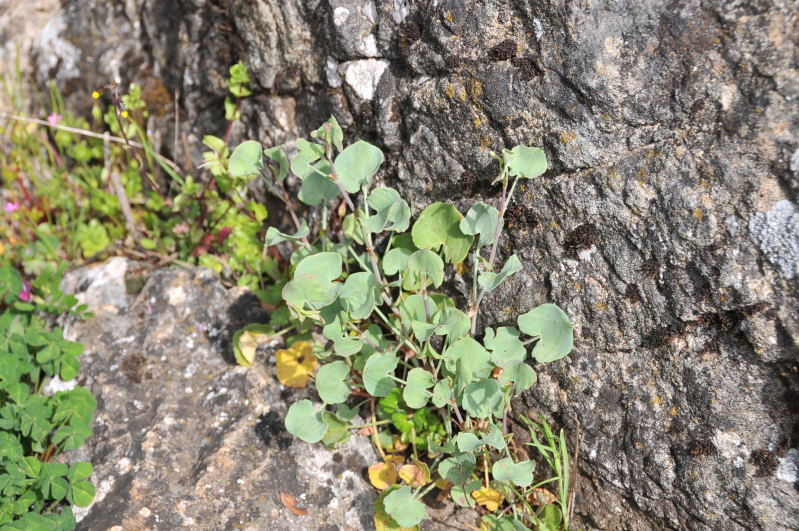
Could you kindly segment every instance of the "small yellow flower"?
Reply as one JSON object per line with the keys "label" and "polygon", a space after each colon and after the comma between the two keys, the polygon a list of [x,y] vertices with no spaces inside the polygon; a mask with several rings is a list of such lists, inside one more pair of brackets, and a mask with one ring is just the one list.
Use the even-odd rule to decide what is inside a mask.
{"label": "small yellow flower", "polygon": [[100,94],[97,90],[93,91],[91,95],[93,99],[98,99],[100,98]]}
{"label": "small yellow flower", "polygon": [[128,111],[122,111],[121,114],[122,117],[124,118],[128,117]]}
{"label": "small yellow flower", "polygon": [[302,388],[306,386],[309,378],[313,373],[317,365],[317,361],[312,353],[312,347],[310,343],[303,341],[298,341],[291,346],[288,350],[283,349],[276,351],[276,357],[277,375],[280,382],[284,385],[289,387]]}

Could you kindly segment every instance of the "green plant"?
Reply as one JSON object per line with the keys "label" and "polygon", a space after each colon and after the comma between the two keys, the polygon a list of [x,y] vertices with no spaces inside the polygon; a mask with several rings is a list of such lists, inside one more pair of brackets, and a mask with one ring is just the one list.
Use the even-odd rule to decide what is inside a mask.
{"label": "green plant", "polygon": [[[47,268],[64,262],[75,263],[119,254],[167,263],[204,265],[252,289],[261,288],[261,278],[271,270],[261,255],[265,207],[253,199],[246,177],[231,177],[227,172],[229,151],[224,140],[208,134],[202,141],[208,148],[200,171],[211,175],[189,176],[156,152],[147,129],[149,114],[141,87],[133,83],[126,94],[113,82],[93,92],[92,123],[66,109],[58,91],[52,85],[48,99],[37,95],[19,72],[12,75],[0,74],[0,104],[14,113],[0,113],[6,119],[0,125],[0,135],[9,140],[0,145],[0,206],[4,207],[0,223],[0,264],[19,264],[27,275],[35,276]],[[239,116],[238,103],[249,94],[247,69],[240,64],[231,67],[229,86],[236,103],[230,102],[230,126]],[[23,115],[36,113],[38,107],[41,118],[29,118]]]}
{"label": "green plant", "polygon": [[73,380],[79,371],[78,356],[84,351],[81,344],[65,340],[59,328],[47,330],[44,312],[85,314],[85,307],[78,306],[75,298],[58,291],[59,271],[48,270],[31,285],[25,283],[17,270],[6,266],[0,266],[0,396],[0,525],[5,529],[74,529],[75,523],[70,503],[82,507],[91,503],[96,490],[88,479],[93,471],[89,462],[76,462],[69,466],[56,460],[62,452],[78,449],[91,434],[92,415],[97,403],[87,388],[79,386],[47,396],[43,392],[46,380],[57,377],[66,382]]}
{"label": "green plant", "polygon": [[[266,232],[265,247],[291,248],[289,272],[276,280],[289,315],[279,321],[299,333],[290,349],[278,351],[278,378],[286,385],[304,387],[319,363],[314,384],[323,404],[319,409],[307,398],[290,406],[285,422],[288,431],[307,442],[333,444],[346,440],[352,428],[369,432],[384,461],[369,471],[376,486],[385,490],[376,503],[375,522],[379,530],[418,526],[427,513],[420,499],[433,488],[448,490],[456,504],[472,506],[479,504],[496,514],[495,529],[526,529],[528,524],[546,530],[549,509],[534,510],[522,491],[534,484],[534,462],[515,450],[506,426],[512,399],[537,381],[535,372],[527,362],[529,344],[538,363],[556,361],[572,351],[573,331],[567,315],[554,304],[544,304],[519,316],[515,326],[487,327],[481,341],[476,335],[479,310],[484,297],[523,266],[514,254],[500,267],[495,266],[505,213],[519,181],[540,176],[548,167],[542,150],[521,145],[494,155],[500,166],[496,182],[502,186],[499,208],[476,202],[464,217],[454,206],[440,202],[427,206],[412,224],[410,207],[393,188],[372,186],[384,157],[378,148],[361,140],[344,148],[343,132],[333,116],[307,139],[296,140],[297,155],[290,159],[280,147],[265,149],[256,141],[243,142],[231,154],[227,172],[234,177],[261,176],[268,190],[285,203],[296,229],[292,235],[271,227]],[[460,310],[452,298],[439,290],[448,276],[444,264],[452,264],[458,277],[471,277],[467,311]],[[321,208],[321,226],[312,232],[283,186],[290,171],[299,179],[298,200],[309,206]],[[274,334],[265,328],[248,331],[247,355],[237,356],[247,364],[253,361],[257,336]],[[354,426],[350,422],[367,402],[370,422]],[[320,326],[325,343],[307,343],[311,327]],[[410,449],[410,462],[399,468],[405,458],[385,454]],[[407,485],[394,484],[399,476]],[[339,208],[328,208],[337,199]]]}

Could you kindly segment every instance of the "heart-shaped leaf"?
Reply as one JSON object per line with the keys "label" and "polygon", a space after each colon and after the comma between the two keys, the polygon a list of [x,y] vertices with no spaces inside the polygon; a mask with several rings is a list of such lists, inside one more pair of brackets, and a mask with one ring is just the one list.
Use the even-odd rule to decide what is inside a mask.
{"label": "heart-shaped leaf", "polygon": [[380,288],[374,276],[371,272],[359,272],[350,275],[346,280],[343,288],[341,292],[341,297],[345,308],[349,311],[352,318],[357,320],[366,319],[371,315],[375,306],[375,302],[380,298]]}
{"label": "heart-shaped leaf", "polygon": [[364,141],[360,140],[344,149],[335,159],[334,168],[341,184],[348,193],[358,193],[362,184],[368,185],[385,159],[381,150],[375,146]]}
{"label": "heart-shaped leaf", "polygon": [[513,392],[515,396],[519,396],[521,392],[531,387],[537,380],[537,376],[534,369],[522,361],[514,360],[506,363],[502,368],[502,371],[498,379],[500,386],[504,387],[508,384],[513,384]]}
{"label": "heart-shaped leaf", "polygon": [[468,368],[473,376],[479,378],[485,378],[489,376],[491,368],[489,361],[491,356],[482,345],[470,336],[466,336],[459,339],[448,347],[443,354],[446,366],[453,372],[456,368],[456,364],[460,361],[464,366]]}
{"label": "heart-shaped leaf", "polygon": [[325,403],[332,404],[344,403],[350,394],[350,388],[346,381],[349,375],[349,366],[343,361],[338,360],[322,366],[318,372],[315,380],[317,391],[320,397]]}
{"label": "heart-shaped leaf", "polygon": [[399,360],[395,354],[391,353],[374,353],[367,361],[364,367],[363,374],[364,385],[366,389],[371,395],[379,397],[386,396],[395,386],[395,382],[388,377],[397,367]]}
{"label": "heart-shaped leaf", "polygon": [[313,405],[309,400],[305,399],[291,405],[285,419],[285,425],[288,432],[304,441],[310,443],[315,443],[320,441],[324,436],[328,428],[327,424],[323,419],[321,412],[316,412]]}
{"label": "heart-shaped leaf", "polygon": [[279,231],[274,227],[269,227],[267,230],[264,241],[264,247],[276,245],[285,241],[300,241],[301,239],[309,234],[309,229],[304,218],[300,223],[300,227],[295,234],[291,235],[286,234]]}
{"label": "heart-shaped leaf", "polygon": [[529,460],[516,463],[509,456],[494,463],[492,467],[492,476],[498,481],[510,481],[520,487],[527,487],[531,485],[533,481],[533,471],[535,467],[535,462]]}
{"label": "heart-shaped leaf", "polygon": [[465,234],[460,230],[460,222],[463,217],[454,206],[440,202],[436,202],[425,208],[413,226],[412,233],[413,242],[418,248],[437,250],[443,247],[443,253],[446,260],[450,263],[457,263],[462,261],[467,255],[473,240],[473,236]]}
{"label": "heart-shaped leaf", "polygon": [[382,262],[382,266],[384,273],[388,276],[392,276],[406,269],[409,258],[413,253],[414,251],[404,248],[392,248],[385,255]]}
{"label": "heart-shaped leaf", "polygon": [[362,222],[365,229],[373,233],[378,233],[386,230],[402,232],[408,229],[410,217],[410,209],[407,202],[403,199],[395,189],[387,187],[382,187],[374,189],[370,192],[367,198],[367,205],[377,212]]}
{"label": "heart-shaped leaf", "polygon": [[569,354],[573,347],[573,329],[568,317],[557,305],[548,303],[541,305],[518,317],[517,322],[521,331],[532,337],[537,337],[538,341],[532,350],[532,354],[539,363],[551,362],[562,358]]}
{"label": "heart-shaped leaf", "polygon": [[305,179],[308,175],[317,173],[309,165],[313,163],[321,158],[324,153],[324,146],[310,142],[304,139],[298,139],[295,144],[298,152],[290,164],[290,169],[295,175],[301,179]]}
{"label": "heart-shaped leaf", "polygon": [[234,150],[229,159],[228,166],[228,173],[233,177],[241,177],[253,175],[259,173],[263,167],[262,162],[262,147],[260,143],[252,140],[241,142]]}
{"label": "heart-shaped leaf", "polygon": [[503,157],[510,176],[518,176],[521,178],[529,179],[542,175],[547,169],[547,162],[545,153],[539,148],[524,146],[516,146],[511,151],[503,150]]}
{"label": "heart-shaped leaf", "polygon": [[415,291],[425,289],[431,284],[438,288],[442,283],[444,278],[444,264],[439,255],[436,253],[427,249],[422,249],[411,254],[407,261],[405,274],[403,278],[403,289],[407,291]]}
{"label": "heart-shaped leaf", "polygon": [[479,274],[478,281],[479,285],[488,293],[497,287],[508,277],[522,269],[521,263],[517,256],[514,254],[506,261],[500,273],[482,272]]}
{"label": "heart-shaped leaf", "polygon": [[305,306],[317,310],[329,305],[338,297],[342,284],[333,282],[342,274],[342,260],[340,254],[333,252],[322,252],[303,258],[296,267],[293,279],[284,286],[282,293],[284,299],[289,305],[301,308]]}
{"label": "heart-shaped leaf", "polygon": [[489,418],[493,413],[501,404],[504,397],[497,381],[493,379],[483,379],[469,384],[464,388],[463,395],[462,404],[464,408],[472,417],[481,418]]}
{"label": "heart-shaped leaf", "polygon": [[479,202],[471,206],[464,218],[460,221],[459,226],[463,233],[469,235],[480,235],[478,241],[478,247],[483,247],[493,242],[499,226],[499,212],[495,207]]}
{"label": "heart-shaped leaf", "polygon": [[407,383],[403,391],[403,398],[408,406],[414,409],[419,409],[424,407],[428,403],[429,396],[426,390],[434,385],[434,380],[433,375],[428,371],[421,368],[414,368],[409,371],[406,381]]}
{"label": "heart-shaped leaf", "polygon": [[[337,196],[339,192],[338,188],[333,180],[313,170],[308,165],[309,171],[304,177],[298,193],[298,199],[302,202],[308,205],[315,206],[328,201]],[[320,161],[312,166],[325,174],[330,174],[330,165],[325,161]]]}
{"label": "heart-shaped leaf", "polygon": [[445,479],[456,484],[462,484],[467,482],[475,469],[476,461],[474,454],[470,453],[460,453],[446,459],[439,464],[438,469],[439,474]]}
{"label": "heart-shaped leaf", "polygon": [[400,525],[406,527],[411,527],[415,526],[428,517],[426,509],[423,503],[413,497],[411,488],[407,486],[403,486],[387,495],[383,500],[383,504],[387,513]]}
{"label": "heart-shaped leaf", "polygon": [[519,338],[520,334],[518,330],[512,327],[500,327],[495,331],[491,328],[486,328],[485,332],[484,341],[485,347],[491,351],[491,361],[496,365],[503,366],[512,361],[522,361],[526,358],[527,352],[523,343]]}

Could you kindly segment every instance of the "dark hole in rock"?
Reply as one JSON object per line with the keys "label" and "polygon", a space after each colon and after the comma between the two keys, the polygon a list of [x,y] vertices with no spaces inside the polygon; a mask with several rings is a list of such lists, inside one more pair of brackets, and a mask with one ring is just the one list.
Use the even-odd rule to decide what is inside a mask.
{"label": "dark hole in rock", "polygon": [[567,255],[574,259],[578,259],[578,251],[589,249],[597,243],[598,232],[595,226],[591,222],[577,227],[568,235],[564,244]]}
{"label": "dark hole in rock", "polygon": [[757,468],[756,477],[767,477],[772,475],[776,472],[778,465],[778,461],[774,453],[765,449],[758,449],[751,453],[749,461],[751,463]]}
{"label": "dark hole in rock", "polygon": [[292,441],[291,437],[285,429],[282,417],[277,413],[273,411],[269,411],[259,417],[254,428],[256,433],[266,446],[276,445],[281,450],[287,450],[291,445]]}
{"label": "dark hole in rock", "polygon": [[514,58],[517,52],[517,43],[512,39],[506,39],[489,49],[488,54],[489,59],[493,61],[503,61]]}

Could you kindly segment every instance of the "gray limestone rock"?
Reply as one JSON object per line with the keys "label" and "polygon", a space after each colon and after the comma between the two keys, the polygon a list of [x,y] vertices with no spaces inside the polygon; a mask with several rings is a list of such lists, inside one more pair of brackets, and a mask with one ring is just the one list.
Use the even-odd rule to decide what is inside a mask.
{"label": "gray limestone rock", "polygon": [[[64,283],[96,316],[86,321],[69,321],[64,335],[85,345],[80,378],[98,400],[93,435],[74,457],[93,462],[97,495],[90,507],[75,510],[80,529],[370,529],[375,492],[364,476],[365,468],[378,459],[366,437],[355,437],[333,452],[301,442],[286,432],[282,422],[289,404],[304,397],[305,392],[281,387],[264,351],[252,368],[237,367],[231,360],[231,333],[238,327],[265,319],[257,299],[246,292],[225,289],[211,270],[148,270],[140,265],[117,257],[102,265],[82,268],[69,274]],[[298,508],[308,511],[305,516],[293,514],[280,502],[281,493],[294,496]]]}

